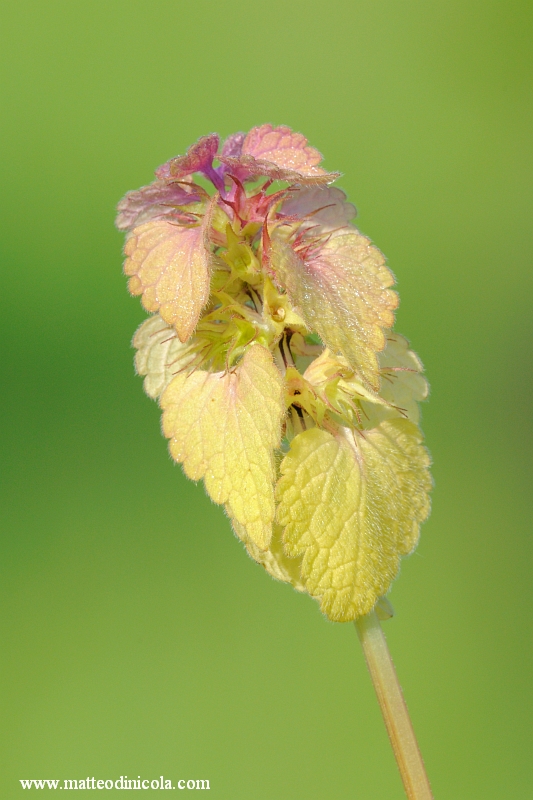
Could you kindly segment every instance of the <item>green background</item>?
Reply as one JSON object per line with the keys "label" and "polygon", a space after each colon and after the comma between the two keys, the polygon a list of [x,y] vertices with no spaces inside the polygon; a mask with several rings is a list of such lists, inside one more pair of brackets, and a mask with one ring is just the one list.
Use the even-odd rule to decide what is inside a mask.
{"label": "green background", "polygon": [[517,0],[313,2],[78,0],[17,1],[4,8],[2,146],[2,446],[3,454],[0,797],[21,798],[20,778],[133,777],[208,778],[212,796],[226,800],[380,800],[404,796],[353,626],[327,623],[314,602],[273,581],[246,557],[221,511],[171,463],[159,427],[159,412],[133,373],[130,337],[145,315],[121,275],[122,236],[113,229],[114,205],[126,191],[150,182],[155,167],[213,129],[224,135],[268,121],[301,130],[326,156],[326,167],[345,173],[339,182],[359,208],[359,225],[387,255],[402,294],[397,329],[409,337],[425,363],[433,391],[422,420],[434,461],[434,506],[416,554],[406,560],[390,596],[397,613],[386,629],[437,799],[531,798],[531,488],[527,480],[530,461],[531,397],[531,5]]}

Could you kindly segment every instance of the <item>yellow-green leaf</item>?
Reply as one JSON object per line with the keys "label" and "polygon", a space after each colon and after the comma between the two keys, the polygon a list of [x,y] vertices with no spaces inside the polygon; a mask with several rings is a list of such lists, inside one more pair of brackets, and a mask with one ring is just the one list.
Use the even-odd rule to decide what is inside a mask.
{"label": "yellow-green leaf", "polygon": [[365,414],[364,423],[366,427],[376,427],[382,420],[402,416],[418,424],[420,414],[418,404],[427,398],[428,392],[428,383],[422,374],[423,370],[422,364],[416,353],[409,349],[409,342],[402,336],[393,332],[388,332],[386,348],[379,355],[381,379],[380,397],[378,401],[361,401]]}
{"label": "yellow-green leaf", "polygon": [[250,557],[262,566],[276,580],[289,583],[298,591],[303,592],[305,588],[300,573],[301,557],[290,557],[286,555],[282,540],[282,528],[274,522],[271,542],[267,550],[262,550],[254,544],[247,535],[245,528],[232,517],[231,522],[236,535],[243,541]]}
{"label": "yellow-green leaf", "polygon": [[[182,342],[186,341],[192,333],[209,295],[210,272],[209,263],[210,258],[206,243],[206,233],[204,224],[188,228],[165,220],[155,220],[141,225],[134,229],[126,244],[124,251],[127,257],[124,266],[125,274],[131,276],[127,287],[133,296],[142,294],[142,302],[148,312],[158,311],[165,322],[174,326]],[[207,213],[205,220],[210,219]]]}
{"label": "yellow-green leaf", "polygon": [[258,343],[248,348],[241,362],[230,372],[210,373],[198,370],[193,373],[176,375],[161,397],[164,434],[170,438],[170,451],[174,459],[183,464],[184,471],[193,480],[204,478],[206,489],[214,502],[227,504],[230,515],[245,528],[250,539],[259,549],[266,549],[270,543],[274,513],[274,487],[275,475],[274,450],[280,443],[284,403],[283,381],[269,351]]}
{"label": "yellow-green leaf", "polygon": [[385,420],[376,428],[362,434],[341,428],[336,436],[315,427],[300,434],[291,442],[291,448],[281,464],[281,477],[277,487],[278,521],[284,528],[285,551],[292,556],[303,556],[301,571],[306,590],[320,601],[323,612],[332,620],[347,621],[368,613],[381,595],[386,593],[398,572],[400,557],[412,551],[418,541],[419,527],[429,514],[429,456],[421,443],[422,437],[418,428],[406,419]]}
{"label": "yellow-green leaf", "polygon": [[389,289],[394,280],[380,251],[370,243],[369,239],[354,229],[349,232],[342,231],[333,235],[320,245],[311,246],[307,254],[301,257],[279,232],[274,231],[271,243],[270,265],[279,284],[285,288],[296,310],[303,318],[310,330],[317,332],[328,347],[346,358],[350,365],[373,390],[379,390],[379,369],[377,353],[386,347],[384,328],[390,328],[394,321],[394,310],[398,303],[397,294]]}
{"label": "yellow-green leaf", "polygon": [[160,395],[177,372],[185,366],[191,358],[189,345],[181,343],[174,329],[156,314],[143,322],[136,331],[133,340],[133,345],[137,350],[135,357],[135,365],[137,373],[142,376],[146,376],[143,384],[146,394],[155,399]]}

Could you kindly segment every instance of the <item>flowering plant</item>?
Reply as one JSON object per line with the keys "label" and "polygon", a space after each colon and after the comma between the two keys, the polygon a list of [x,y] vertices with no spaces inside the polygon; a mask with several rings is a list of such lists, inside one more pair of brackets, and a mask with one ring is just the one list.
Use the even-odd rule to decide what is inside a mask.
{"label": "flowering plant", "polygon": [[170,440],[170,453],[193,481],[203,478],[207,492],[216,503],[223,504],[248,553],[273,576],[316,598],[327,618],[337,621],[355,620],[408,797],[429,800],[432,795],[394,668],[377,618],[391,615],[384,596],[398,571],[400,558],[416,547],[420,525],[429,514],[429,459],[418,424],[418,402],[428,395],[421,364],[405,339],[391,331],[398,299],[381,252],[351,224],[357,212],[341,190],[329,186],[340,174],[326,172],[320,165],[322,157],[303,136],[286,127],[266,124],[229,137],[221,147],[217,133],[200,138],[186,153],[158,167],[153,184],[127,194],[118,206],[117,227],[127,232],[125,269],[131,291],[152,314],[135,333],[136,366],[149,396],[160,399],[163,432]]}
{"label": "flowering plant", "polygon": [[418,402],[428,394],[420,362],[404,338],[391,331],[398,297],[390,288],[394,280],[379,250],[351,224],[357,212],[342,191],[329,185],[340,175],[323,170],[320,153],[287,127],[264,125],[228,137],[219,152],[219,136],[211,133],[157,169],[154,183],[127,194],[118,206],[117,227],[127,232],[125,269],[132,295],[140,295],[145,309],[153,314],[135,332],[136,366],[149,396],[159,399],[171,454],[193,480],[203,479],[209,496],[224,507],[249,554],[275,577],[316,598],[328,618],[343,622],[367,614],[387,591],[399,568],[400,557],[412,551],[429,510],[429,460],[418,425]]}

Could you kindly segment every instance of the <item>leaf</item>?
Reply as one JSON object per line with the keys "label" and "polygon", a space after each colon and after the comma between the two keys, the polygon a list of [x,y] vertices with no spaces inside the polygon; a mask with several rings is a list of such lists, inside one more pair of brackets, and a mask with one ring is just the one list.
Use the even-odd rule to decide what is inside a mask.
{"label": "leaf", "polygon": [[255,545],[246,534],[246,529],[230,516],[232,525],[236,536],[243,541],[251,558],[262,566],[274,579],[291,584],[296,590],[301,592],[306,591],[300,575],[301,558],[291,558],[285,554],[282,539],[282,528],[274,523],[271,542],[267,550],[262,550]]}
{"label": "leaf", "polygon": [[[386,347],[379,355],[381,379],[380,399],[376,402],[362,402],[365,414],[365,427],[373,427],[379,424],[382,420],[400,416],[406,417],[416,424],[419,420],[420,413],[418,404],[426,399],[428,395],[428,383],[422,374],[423,366],[415,352],[409,349],[409,342],[402,336],[393,332],[388,332]],[[389,405],[383,405],[383,400]]]}
{"label": "leaf", "polygon": [[279,446],[284,408],[283,382],[269,351],[258,343],[249,347],[236,369],[226,373],[210,373],[199,371],[177,375],[162,394],[163,432],[170,440],[170,453],[176,461],[183,464],[184,472],[193,480],[204,479],[207,492],[215,502],[227,504],[230,515],[245,528],[249,538],[260,549],[266,549],[270,543],[274,513],[274,495],[275,467],[273,450]]}
{"label": "leaf", "polygon": [[284,528],[285,551],[292,556],[303,556],[301,571],[306,590],[320,601],[322,611],[333,621],[347,621],[368,613],[381,595],[386,593],[398,572],[400,557],[412,551],[418,541],[419,525],[428,517],[431,482],[428,470],[429,457],[421,442],[422,437],[418,428],[409,421],[397,419],[384,422],[378,427],[361,435],[343,428],[335,435],[315,427],[296,436],[281,465],[281,474],[276,493],[279,503],[277,519]]}
{"label": "leaf", "polygon": [[229,136],[224,143],[221,151],[221,155],[226,157],[237,157],[241,155],[243,143],[246,137],[246,134],[242,132],[238,132]]}
{"label": "leaf", "polygon": [[242,154],[250,155],[257,159],[264,159],[280,167],[296,170],[303,175],[312,175],[323,158],[320,152],[309,145],[304,135],[293,131],[288,126],[279,126],[275,127],[270,124],[265,124],[251,129],[245,137],[242,148]]}
{"label": "leaf", "polygon": [[291,301],[310,329],[317,332],[330,349],[343,355],[352,367],[373,390],[379,390],[379,365],[376,353],[384,348],[386,343],[383,328],[392,327],[394,320],[393,310],[398,306],[397,294],[387,288],[395,282],[381,252],[371,244],[370,240],[354,229],[354,232],[333,234],[320,245],[315,246],[309,241],[309,251],[302,257],[275,230],[271,239],[270,264],[278,283],[286,290]]}
{"label": "leaf", "polygon": [[263,176],[276,180],[280,180],[303,184],[317,184],[331,182],[339,177],[339,173],[328,173],[318,165],[322,160],[322,155],[314,148],[308,145],[306,137],[299,133],[294,132],[286,126],[273,127],[270,123],[251,129],[244,139],[241,154],[228,156],[224,151],[218,158],[240,180],[251,180]]}
{"label": "leaf", "polygon": [[143,384],[146,394],[154,399],[158,397],[170,382],[176,373],[186,365],[190,359],[190,350],[188,345],[181,343],[173,328],[166,323],[157,313],[143,322],[135,333],[132,344],[138,351],[135,356],[135,364],[137,373],[142,376],[146,376]]}
{"label": "leaf", "polygon": [[174,326],[182,343],[188,339],[196,326],[201,312],[208,299],[210,279],[210,257],[207,238],[211,215],[208,209],[200,226],[186,227],[164,220],[158,220],[146,223],[134,229],[126,244],[124,251],[127,257],[124,266],[125,274],[131,276],[128,286],[131,295],[142,295],[142,303],[148,312],[158,311],[165,322]]}
{"label": "leaf", "polygon": [[190,146],[185,155],[179,156],[171,159],[159,167],[154,174],[160,179],[172,179],[177,180],[182,179],[195,172],[201,171],[204,172],[212,167],[212,162],[218,150],[219,140],[218,134],[214,133],[202,137],[196,142]]}
{"label": "leaf", "polygon": [[129,191],[119,203],[117,209],[116,227],[120,230],[130,230],[150,220],[172,215],[179,218],[179,211],[175,208],[200,201],[200,196],[191,189],[175,183],[168,183],[161,181],[156,181],[136,191]]}
{"label": "leaf", "polygon": [[285,181],[293,184],[306,185],[319,185],[332,182],[338,178],[341,173],[329,173],[319,167],[314,168],[310,174],[304,174],[296,170],[282,167],[263,159],[256,159],[250,155],[244,154],[239,157],[228,157],[220,155],[219,159],[226,168],[225,172],[235,176],[242,182],[256,180],[262,177],[270,178],[272,180]]}
{"label": "leaf", "polygon": [[279,211],[280,216],[288,216],[303,220],[306,227],[313,227],[313,234],[328,232],[348,225],[357,214],[355,206],[351,203],[347,202],[345,192],[335,187],[320,186],[316,187],[303,187],[292,190],[288,197],[283,203]]}

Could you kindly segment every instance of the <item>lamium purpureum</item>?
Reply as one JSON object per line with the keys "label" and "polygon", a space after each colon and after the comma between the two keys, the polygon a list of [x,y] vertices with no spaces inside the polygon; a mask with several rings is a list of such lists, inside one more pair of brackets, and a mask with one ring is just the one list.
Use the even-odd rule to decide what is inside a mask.
{"label": "lamium purpureum", "polygon": [[[127,232],[125,269],[132,295],[139,295],[150,316],[135,333],[136,365],[147,393],[161,402],[163,433],[170,439],[170,453],[193,481],[203,478],[209,496],[224,507],[250,556],[276,578],[317,599],[324,614],[333,621],[366,620],[358,628],[364,644],[364,631],[398,572],[400,559],[416,547],[420,525],[429,514],[429,459],[418,424],[418,403],[428,395],[420,361],[403,337],[392,331],[398,298],[392,289],[394,279],[380,251],[352,224],[357,211],[340,189],[329,186],[340,175],[323,170],[320,153],[288,127],[265,125],[229,137],[220,148],[217,133],[200,138],[187,152],[158,167],[154,183],[126,195],[118,207],[117,227]],[[430,797],[420,792],[409,797]]]}

